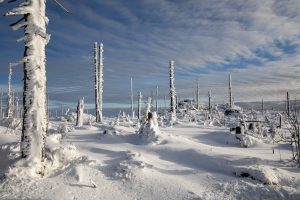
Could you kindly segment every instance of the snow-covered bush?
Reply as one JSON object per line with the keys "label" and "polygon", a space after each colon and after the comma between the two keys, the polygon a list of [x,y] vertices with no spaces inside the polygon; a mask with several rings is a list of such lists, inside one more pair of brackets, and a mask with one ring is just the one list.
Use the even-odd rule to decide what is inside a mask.
{"label": "snow-covered bush", "polygon": [[57,132],[60,133],[64,134],[70,132],[74,130],[74,128],[69,126],[65,123],[61,124],[60,124],[57,129]]}
{"label": "snow-covered bush", "polygon": [[254,180],[257,180],[265,184],[272,185],[277,185],[279,184],[279,180],[277,176],[274,171],[270,168],[266,166],[259,165],[255,165],[257,166],[243,167],[235,169],[235,174],[240,177],[248,177]]}
{"label": "snow-covered bush", "polygon": [[142,123],[138,132],[143,141],[148,142],[155,141],[160,133],[159,126],[158,128],[157,116],[156,112],[149,112],[147,118],[144,119]]}

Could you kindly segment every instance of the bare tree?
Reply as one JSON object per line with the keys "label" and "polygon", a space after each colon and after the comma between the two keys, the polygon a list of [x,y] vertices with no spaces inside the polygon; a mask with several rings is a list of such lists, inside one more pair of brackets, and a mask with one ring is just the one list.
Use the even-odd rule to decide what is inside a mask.
{"label": "bare tree", "polygon": [[172,121],[176,121],[176,94],[174,82],[174,61],[171,60],[169,63],[169,70],[170,80],[169,84],[170,94],[170,105],[171,119]]}
{"label": "bare tree", "polygon": [[290,137],[286,138],[288,137],[284,138],[290,143],[292,149],[293,159],[297,161],[296,162],[300,167],[300,129],[299,122],[297,114],[297,112],[294,113],[289,116],[291,117],[288,117],[288,128],[290,133]]}

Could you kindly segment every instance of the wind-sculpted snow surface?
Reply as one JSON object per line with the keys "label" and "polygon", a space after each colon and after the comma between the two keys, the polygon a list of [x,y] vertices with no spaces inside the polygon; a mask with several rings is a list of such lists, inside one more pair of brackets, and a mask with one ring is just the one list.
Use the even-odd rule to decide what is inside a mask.
{"label": "wind-sculpted snow surface", "polygon": [[[250,148],[241,147],[236,137],[225,128],[200,125],[196,122],[180,122],[172,127],[160,128],[160,133],[157,141],[145,143],[137,132],[137,128],[124,122],[117,125],[110,125],[113,119],[105,119],[102,124],[86,125],[79,129],[75,129],[61,137],[61,133],[53,132],[47,138],[47,149],[44,174],[32,173],[18,156],[18,144],[13,134],[0,133],[1,145],[0,158],[5,164],[0,164],[0,199],[154,199],[300,199],[300,174],[299,168],[291,167],[288,161],[291,155],[288,147],[282,144],[268,144],[260,142]],[[57,122],[51,122],[54,129],[63,123],[74,127],[74,122]]]}

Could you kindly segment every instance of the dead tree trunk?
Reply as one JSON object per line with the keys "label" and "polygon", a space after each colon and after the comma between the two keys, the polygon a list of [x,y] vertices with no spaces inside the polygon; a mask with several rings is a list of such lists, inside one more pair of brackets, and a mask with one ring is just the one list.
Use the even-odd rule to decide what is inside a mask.
{"label": "dead tree trunk", "polygon": [[95,108],[96,122],[100,122],[100,116],[99,99],[99,61],[98,44],[96,41],[94,44],[94,59],[95,73],[94,71],[95,77]]}
{"label": "dead tree trunk", "polygon": [[174,61],[171,60],[169,63],[169,70],[170,80],[169,84],[170,94],[170,105],[171,119],[172,121],[176,121],[176,95],[174,83]]}
{"label": "dead tree trunk", "polygon": [[229,102],[230,110],[232,108],[233,104],[232,88],[231,81],[231,74],[229,74]]}
{"label": "dead tree trunk", "polygon": [[290,117],[290,103],[289,92],[287,92],[287,116]]}
{"label": "dead tree trunk", "polygon": [[3,93],[1,90],[0,99],[0,118],[3,118]]}
{"label": "dead tree trunk", "polygon": [[142,101],[142,94],[143,93],[139,92],[138,99],[138,119],[140,120],[141,119],[141,115]]}
{"label": "dead tree trunk", "polygon": [[156,111],[158,114],[158,86],[156,86]]}
{"label": "dead tree trunk", "polygon": [[197,84],[196,95],[197,107],[198,111],[200,108],[199,95],[199,80],[197,80]]}
{"label": "dead tree trunk", "polygon": [[131,99],[131,109],[132,119],[134,119],[134,109],[133,104],[134,100],[133,93],[132,78],[131,76],[130,81],[130,85]]}
{"label": "dead tree trunk", "polygon": [[209,89],[208,96],[208,105],[209,113],[211,113],[211,107],[212,109],[211,102],[211,92]]}
{"label": "dead tree trunk", "polygon": [[12,91],[11,86],[12,70],[12,65],[10,62],[9,67],[8,82],[7,100],[7,110],[6,114],[7,118],[12,118],[13,116],[13,104]]}
{"label": "dead tree trunk", "polygon": [[83,97],[79,99],[77,107],[77,115],[76,126],[78,127],[82,127],[83,125],[83,120],[84,104],[84,97]]}
{"label": "dead tree trunk", "polygon": [[103,81],[104,83],[103,76],[103,52],[104,52],[103,48],[103,44],[101,43],[99,47],[99,67],[98,74],[99,72],[98,78],[99,84],[98,91],[99,89],[98,95],[99,93],[99,122],[102,122],[103,120],[103,113],[102,115],[103,111]]}
{"label": "dead tree trunk", "polygon": [[20,6],[7,13],[6,16],[12,16],[21,15],[24,17],[13,25],[13,29],[17,29],[21,27],[25,27],[25,32],[24,39],[25,43],[24,60],[23,58],[24,66],[24,80],[23,103],[24,112],[23,115],[23,122],[21,142],[21,151],[22,157],[29,157],[33,159],[37,159],[42,161],[45,157],[45,140],[47,131],[46,100],[46,79],[45,60],[46,62],[45,53],[45,47],[50,38],[46,33],[46,24],[48,23],[48,19],[45,14],[46,4],[46,0],[25,0]]}

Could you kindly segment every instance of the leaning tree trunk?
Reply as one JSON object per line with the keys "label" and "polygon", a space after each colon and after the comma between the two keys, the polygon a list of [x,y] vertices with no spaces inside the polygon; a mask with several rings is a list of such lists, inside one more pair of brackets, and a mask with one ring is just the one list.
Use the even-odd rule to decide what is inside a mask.
{"label": "leaning tree trunk", "polygon": [[24,16],[24,22],[21,20],[14,24],[13,29],[17,29],[24,26],[25,30],[24,41],[25,41],[24,62],[24,80],[23,103],[24,112],[23,113],[23,121],[21,141],[21,151],[22,157],[28,157],[42,161],[45,157],[45,140],[47,131],[46,100],[46,73],[45,64],[46,60],[45,55],[45,47],[50,38],[46,33],[46,26],[48,22],[48,19],[45,14],[46,4],[46,0],[25,0],[19,7],[14,9],[10,12],[6,13],[6,16],[11,16],[20,15]]}
{"label": "leaning tree trunk", "polygon": [[169,82],[170,96],[170,103],[171,119],[172,121],[176,121],[176,95],[174,83],[174,61],[170,61],[169,66],[170,84]]}

